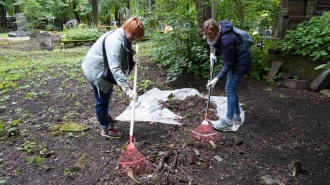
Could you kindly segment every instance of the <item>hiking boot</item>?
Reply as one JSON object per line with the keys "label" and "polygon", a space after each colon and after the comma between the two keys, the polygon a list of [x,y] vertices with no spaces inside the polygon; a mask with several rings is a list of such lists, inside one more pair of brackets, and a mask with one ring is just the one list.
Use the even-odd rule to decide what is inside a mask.
{"label": "hiking boot", "polygon": [[108,128],[110,129],[105,129],[107,130],[103,129],[101,131],[101,136],[108,138],[121,138],[123,137],[123,133],[118,131],[119,130],[112,128]]}
{"label": "hiking boot", "polygon": [[230,130],[230,129],[233,125],[231,120],[229,119],[221,119],[220,122],[213,125],[213,128],[217,130]]}
{"label": "hiking boot", "polygon": [[114,119],[109,115],[109,119],[110,123],[117,123],[118,121]]}

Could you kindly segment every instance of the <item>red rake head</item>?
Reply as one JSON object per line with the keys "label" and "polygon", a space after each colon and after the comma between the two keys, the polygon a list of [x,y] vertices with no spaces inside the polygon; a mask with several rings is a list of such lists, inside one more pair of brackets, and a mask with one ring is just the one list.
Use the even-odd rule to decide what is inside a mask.
{"label": "red rake head", "polygon": [[[192,140],[202,142],[206,142],[215,141],[213,142],[220,140],[219,135],[216,131],[214,131],[212,127],[208,122],[204,120],[202,124],[197,127],[193,130],[191,130],[190,135],[189,135]],[[207,122],[206,124],[204,123]]]}
{"label": "red rake head", "polygon": [[[119,170],[121,174],[125,174],[129,168],[136,174],[147,173],[151,171],[151,165],[147,160],[134,146],[132,147],[127,147],[118,163],[118,170]],[[131,143],[128,145],[132,145]]]}

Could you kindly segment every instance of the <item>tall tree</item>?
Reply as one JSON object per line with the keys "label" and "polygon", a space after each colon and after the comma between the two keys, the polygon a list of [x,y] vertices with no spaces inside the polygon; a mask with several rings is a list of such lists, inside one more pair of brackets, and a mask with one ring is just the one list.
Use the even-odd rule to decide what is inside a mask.
{"label": "tall tree", "polygon": [[76,18],[78,21],[79,23],[80,21],[80,17],[76,9],[77,9],[75,1],[73,0],[72,3],[73,8],[74,12],[74,14]]}
{"label": "tall tree", "polygon": [[205,20],[212,18],[212,7],[210,2],[203,0],[195,0],[195,7],[197,11],[198,26],[201,28],[202,28],[202,25]]}
{"label": "tall tree", "polygon": [[6,28],[6,15],[4,6],[1,4],[0,5],[0,27],[5,28]]}
{"label": "tall tree", "polygon": [[244,12],[244,6],[242,0],[236,0],[236,11],[237,9],[236,14],[237,18],[239,22],[243,22],[244,20],[244,15],[245,17]]}
{"label": "tall tree", "polygon": [[[14,13],[20,13],[20,9],[18,5],[16,6],[14,6]],[[14,4],[18,1],[15,0],[13,0],[13,4]]]}
{"label": "tall tree", "polygon": [[126,18],[127,20],[130,16],[130,4],[129,0],[126,0],[125,4],[126,2],[126,9],[127,7],[126,12]]}
{"label": "tall tree", "polygon": [[98,0],[92,0],[92,20],[94,25],[97,26],[98,26],[99,22],[98,4]]}

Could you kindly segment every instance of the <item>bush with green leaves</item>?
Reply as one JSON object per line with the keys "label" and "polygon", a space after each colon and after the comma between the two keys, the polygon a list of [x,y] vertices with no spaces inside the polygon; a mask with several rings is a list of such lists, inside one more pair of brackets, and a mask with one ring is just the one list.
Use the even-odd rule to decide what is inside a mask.
{"label": "bush with green leaves", "polygon": [[[167,81],[172,81],[176,79],[178,75],[185,73],[189,73],[197,77],[209,78],[210,74],[209,47],[206,42],[202,37],[202,30],[197,24],[201,17],[196,17],[197,12],[195,4],[191,1],[178,0],[174,2],[168,3],[168,1],[160,1],[161,5],[155,7],[155,11],[151,12],[144,20],[147,31],[147,35],[153,45],[146,55],[163,66],[167,66]],[[275,19],[274,17],[280,9],[280,0],[270,0],[266,3],[252,0],[246,1],[238,1],[224,0],[217,3],[216,9],[222,11],[217,11],[217,21],[224,20],[231,20],[233,24],[242,29],[249,31],[257,26],[261,28],[267,28],[273,24]],[[265,74],[265,71],[269,69],[268,53],[262,52],[258,52],[256,46],[253,52],[253,58],[254,68],[248,77],[259,79]],[[160,29],[165,23],[172,26],[174,30],[166,34],[159,33]],[[219,55],[214,71],[218,72],[222,66],[223,60]],[[156,10],[159,6],[163,9]],[[206,4],[211,2],[204,2]]]}
{"label": "bush with green leaves", "polygon": [[100,32],[95,28],[69,28],[71,29],[67,29],[65,33],[66,37],[66,39],[71,40],[96,40],[103,34]]}
{"label": "bush with green leaves", "polygon": [[302,22],[298,25],[296,29],[288,31],[284,39],[280,42],[281,50],[285,52],[285,54],[295,54],[310,57],[314,60],[330,60],[330,28],[328,25],[330,24],[330,12],[326,12],[320,16],[313,16],[310,20]]}
{"label": "bush with green leaves", "polygon": [[208,77],[209,75],[209,56],[208,51],[204,45],[206,42],[201,39],[202,37],[198,32],[198,30],[194,27],[189,28],[175,27],[174,30],[167,33],[166,34],[162,33],[155,32],[149,35],[151,41],[151,46],[146,55],[155,61],[159,62],[161,66],[167,67],[167,82],[176,80],[177,76],[183,73],[189,73],[195,75],[193,76]]}
{"label": "bush with green leaves", "polygon": [[247,76],[252,79],[256,79],[259,80],[266,76],[269,71],[269,59],[268,50],[266,49],[261,49],[257,47],[251,47],[250,49],[252,54],[252,58],[253,64],[252,70],[249,72]]}

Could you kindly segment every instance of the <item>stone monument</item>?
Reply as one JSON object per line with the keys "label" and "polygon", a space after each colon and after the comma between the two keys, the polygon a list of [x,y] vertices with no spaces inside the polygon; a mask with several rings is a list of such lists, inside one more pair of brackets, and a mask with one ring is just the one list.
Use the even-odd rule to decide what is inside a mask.
{"label": "stone monument", "polygon": [[41,31],[39,35],[40,46],[40,50],[45,50],[45,49],[49,50],[52,49],[51,44],[51,33],[43,31]]}
{"label": "stone monument", "polygon": [[28,22],[26,16],[22,13],[17,13],[16,16],[16,22],[17,26],[16,37],[22,37],[29,36],[29,33],[27,28],[26,25]]}

